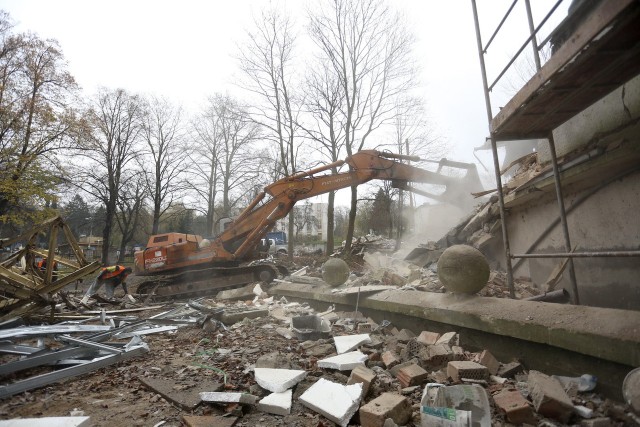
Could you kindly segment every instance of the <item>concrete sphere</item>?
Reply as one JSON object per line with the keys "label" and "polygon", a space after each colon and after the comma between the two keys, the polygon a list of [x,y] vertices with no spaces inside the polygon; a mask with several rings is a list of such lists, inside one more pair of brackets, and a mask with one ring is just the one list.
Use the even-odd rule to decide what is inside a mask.
{"label": "concrete sphere", "polygon": [[344,260],[337,258],[331,258],[323,264],[322,271],[322,276],[324,281],[332,287],[336,287],[341,285],[345,283],[349,277],[350,271],[348,264]]}
{"label": "concrete sphere", "polygon": [[437,266],[438,276],[441,282],[449,292],[469,294],[474,294],[481,290],[487,283],[490,273],[488,262],[480,251],[470,246],[464,245],[455,245],[446,249],[439,258]]}

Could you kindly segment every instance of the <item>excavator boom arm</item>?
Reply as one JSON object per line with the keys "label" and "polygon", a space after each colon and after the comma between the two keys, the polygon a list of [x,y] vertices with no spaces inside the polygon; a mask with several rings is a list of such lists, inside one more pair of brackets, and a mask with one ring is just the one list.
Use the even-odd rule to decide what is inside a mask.
{"label": "excavator boom arm", "polygon": [[[401,159],[419,160],[415,157],[381,152],[374,150],[366,150],[356,153],[344,160],[283,178],[266,187],[240,216],[232,223],[230,227],[217,237],[214,243],[219,248],[218,252],[223,259],[225,251],[230,259],[240,259],[253,249],[269,230],[275,225],[276,221],[286,216],[298,201],[340,189],[362,184],[374,179],[393,181],[400,188],[411,188],[406,185],[409,181],[449,186],[457,182],[452,178],[396,161]],[[350,171],[334,174],[317,174],[347,163]],[[258,207],[259,202],[265,198],[266,194],[271,196],[269,200]]]}

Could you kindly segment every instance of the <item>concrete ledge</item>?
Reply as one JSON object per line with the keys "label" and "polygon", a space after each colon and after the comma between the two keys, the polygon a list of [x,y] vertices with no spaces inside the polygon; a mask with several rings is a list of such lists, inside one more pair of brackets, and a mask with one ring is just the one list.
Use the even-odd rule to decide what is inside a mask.
{"label": "concrete ledge", "polygon": [[[390,290],[367,296],[360,294],[359,309],[371,309],[450,325],[547,345],[601,359],[633,367],[640,366],[640,312],[605,308],[568,305],[462,295],[430,293],[417,291]],[[340,295],[331,293],[330,288],[290,283],[281,283],[269,290],[271,294],[350,306],[355,306],[356,295]]]}

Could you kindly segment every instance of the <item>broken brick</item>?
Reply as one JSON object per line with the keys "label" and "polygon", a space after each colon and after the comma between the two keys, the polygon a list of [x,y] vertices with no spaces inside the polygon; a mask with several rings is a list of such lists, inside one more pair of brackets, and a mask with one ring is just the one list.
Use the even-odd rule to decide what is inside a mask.
{"label": "broken brick", "polygon": [[349,385],[359,383],[363,383],[363,392],[362,397],[364,398],[368,393],[371,384],[377,375],[370,369],[366,367],[361,365],[362,366],[357,366],[353,369],[349,378],[346,385]]}
{"label": "broken brick", "polygon": [[402,396],[392,393],[383,393],[378,397],[360,408],[359,412],[360,424],[363,427],[384,427],[386,419],[391,419],[395,423],[399,425],[404,425],[412,418],[412,406],[408,399]]}
{"label": "broken brick", "polygon": [[411,364],[408,366],[404,367],[399,370],[396,376],[403,388],[416,385],[420,385],[427,380],[428,374],[425,370],[416,364]]}
{"label": "broken brick", "polygon": [[532,424],[536,424],[536,420],[531,405],[522,395],[518,390],[504,390],[493,396],[494,401],[496,405],[506,416],[508,421],[512,423],[519,424],[525,423]]}
{"label": "broken brick", "polygon": [[411,331],[407,329],[401,329],[396,335],[395,333],[395,337],[399,342],[406,343],[411,339],[416,337],[414,333]]}
{"label": "broken brick", "polygon": [[559,381],[538,371],[533,370],[529,372],[528,381],[528,385],[535,410],[543,416],[555,419],[565,423],[568,421],[573,411],[573,405],[571,400],[563,388]]}
{"label": "broken brick", "polygon": [[450,347],[446,345],[432,345],[427,348],[427,358],[424,362],[435,369],[440,367],[447,366],[445,365],[455,357]]}
{"label": "broken brick", "polygon": [[390,351],[385,351],[387,352],[382,353],[382,361],[388,369],[389,369],[400,363],[400,358],[394,353]]}
{"label": "broken brick", "polygon": [[474,362],[468,361],[450,361],[447,366],[447,375],[455,382],[459,382],[463,378],[478,380],[484,380],[489,377],[489,373],[486,367]]}
{"label": "broken brick", "polygon": [[422,344],[425,345],[431,345],[435,344],[440,337],[440,334],[438,333],[427,331],[422,331],[418,337],[417,336],[417,341]]}

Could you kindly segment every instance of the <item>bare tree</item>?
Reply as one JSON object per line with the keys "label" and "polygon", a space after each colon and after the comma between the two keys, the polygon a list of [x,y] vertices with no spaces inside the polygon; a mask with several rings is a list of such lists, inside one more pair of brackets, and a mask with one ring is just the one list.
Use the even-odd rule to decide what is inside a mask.
{"label": "bare tree", "polygon": [[[320,153],[332,164],[341,158],[341,152],[344,147],[344,117],[342,107],[344,103],[343,93],[338,79],[325,62],[321,61],[311,70],[306,85],[308,94],[305,104],[309,119],[309,125],[300,125],[306,135],[319,145]],[[326,254],[331,254],[334,250],[334,217],[335,191],[328,194]],[[332,173],[338,173],[337,167],[333,167]]]}
{"label": "bare tree", "polygon": [[112,228],[117,210],[118,199],[123,188],[123,178],[125,173],[138,154],[136,145],[140,131],[141,103],[139,97],[130,94],[122,89],[111,90],[101,89],[94,100],[94,104],[87,113],[87,119],[92,131],[86,136],[83,167],[78,173],[78,182],[81,187],[104,205],[105,211],[105,223],[102,233],[102,261],[105,265],[109,262],[108,253],[111,243]]}
{"label": "bare tree", "polygon": [[219,179],[219,157],[221,149],[218,137],[221,125],[220,119],[210,106],[192,123],[195,144],[193,152],[189,154],[190,174],[189,187],[204,204],[202,211],[206,218],[206,234],[214,235],[215,210],[216,198],[219,191],[218,185]]}
{"label": "bare tree", "polygon": [[146,146],[139,158],[142,170],[146,170],[143,163],[150,161],[152,168],[144,174],[146,193],[150,199],[152,207],[152,227],[151,234],[157,234],[161,216],[173,205],[175,198],[180,196],[186,187],[186,183],[182,176],[184,171],[189,167],[187,160],[189,152],[188,147],[184,142],[184,137],[182,127],[182,109],[173,105],[165,99],[155,97],[151,97],[144,102],[144,113],[142,117],[141,134]]}
{"label": "bare tree", "polygon": [[[259,125],[250,119],[245,109],[239,105],[237,101],[228,96],[218,94],[210,97],[205,111],[193,127],[198,140],[194,160],[197,182],[206,184],[193,189],[206,201],[207,230],[213,234],[213,227],[216,218],[231,216],[240,203],[245,201],[247,192],[251,192],[259,175],[263,171],[261,154],[256,155],[254,144],[259,137]],[[221,203],[215,203],[219,192],[221,197]]]}
{"label": "bare tree", "polygon": [[74,79],[67,70],[67,65],[59,45],[56,40],[44,40],[33,34],[13,34],[13,24],[8,14],[0,10],[0,219],[4,222],[22,223],[27,219],[36,216],[43,206],[55,202],[57,187],[65,176],[56,156],[61,150],[74,147],[76,141],[74,137],[77,123],[74,103],[79,89]]}
{"label": "bare tree", "polygon": [[[296,142],[297,126],[297,111],[294,106],[294,97],[290,88],[293,75],[293,51],[295,39],[292,24],[288,17],[281,15],[274,9],[263,10],[260,17],[256,18],[253,32],[248,33],[248,42],[240,49],[241,55],[238,61],[246,79],[242,84],[243,88],[258,96],[262,101],[251,109],[252,118],[267,130],[265,138],[276,143],[279,150],[280,163],[283,175],[290,175],[296,172],[299,146]],[[288,251],[290,258],[293,253],[293,235],[294,225],[293,216],[289,214],[288,233],[290,237],[288,241]]]}
{"label": "bare tree", "polygon": [[[396,99],[410,89],[414,83],[415,70],[410,54],[413,40],[400,17],[392,12],[383,0],[325,0],[317,11],[310,13],[310,30],[311,36],[338,80],[344,97],[344,123],[345,145],[348,156],[362,149],[371,133],[395,117]],[[352,186],[351,191],[351,207],[345,248],[349,254],[355,223],[357,203],[357,186]]]}
{"label": "bare tree", "polygon": [[117,214],[115,215],[116,223],[121,234],[121,239],[118,254],[117,262],[121,263],[124,259],[127,244],[132,241],[138,231],[144,207],[144,202],[146,195],[147,185],[147,181],[142,171],[136,171],[124,179],[122,189],[117,200]]}

